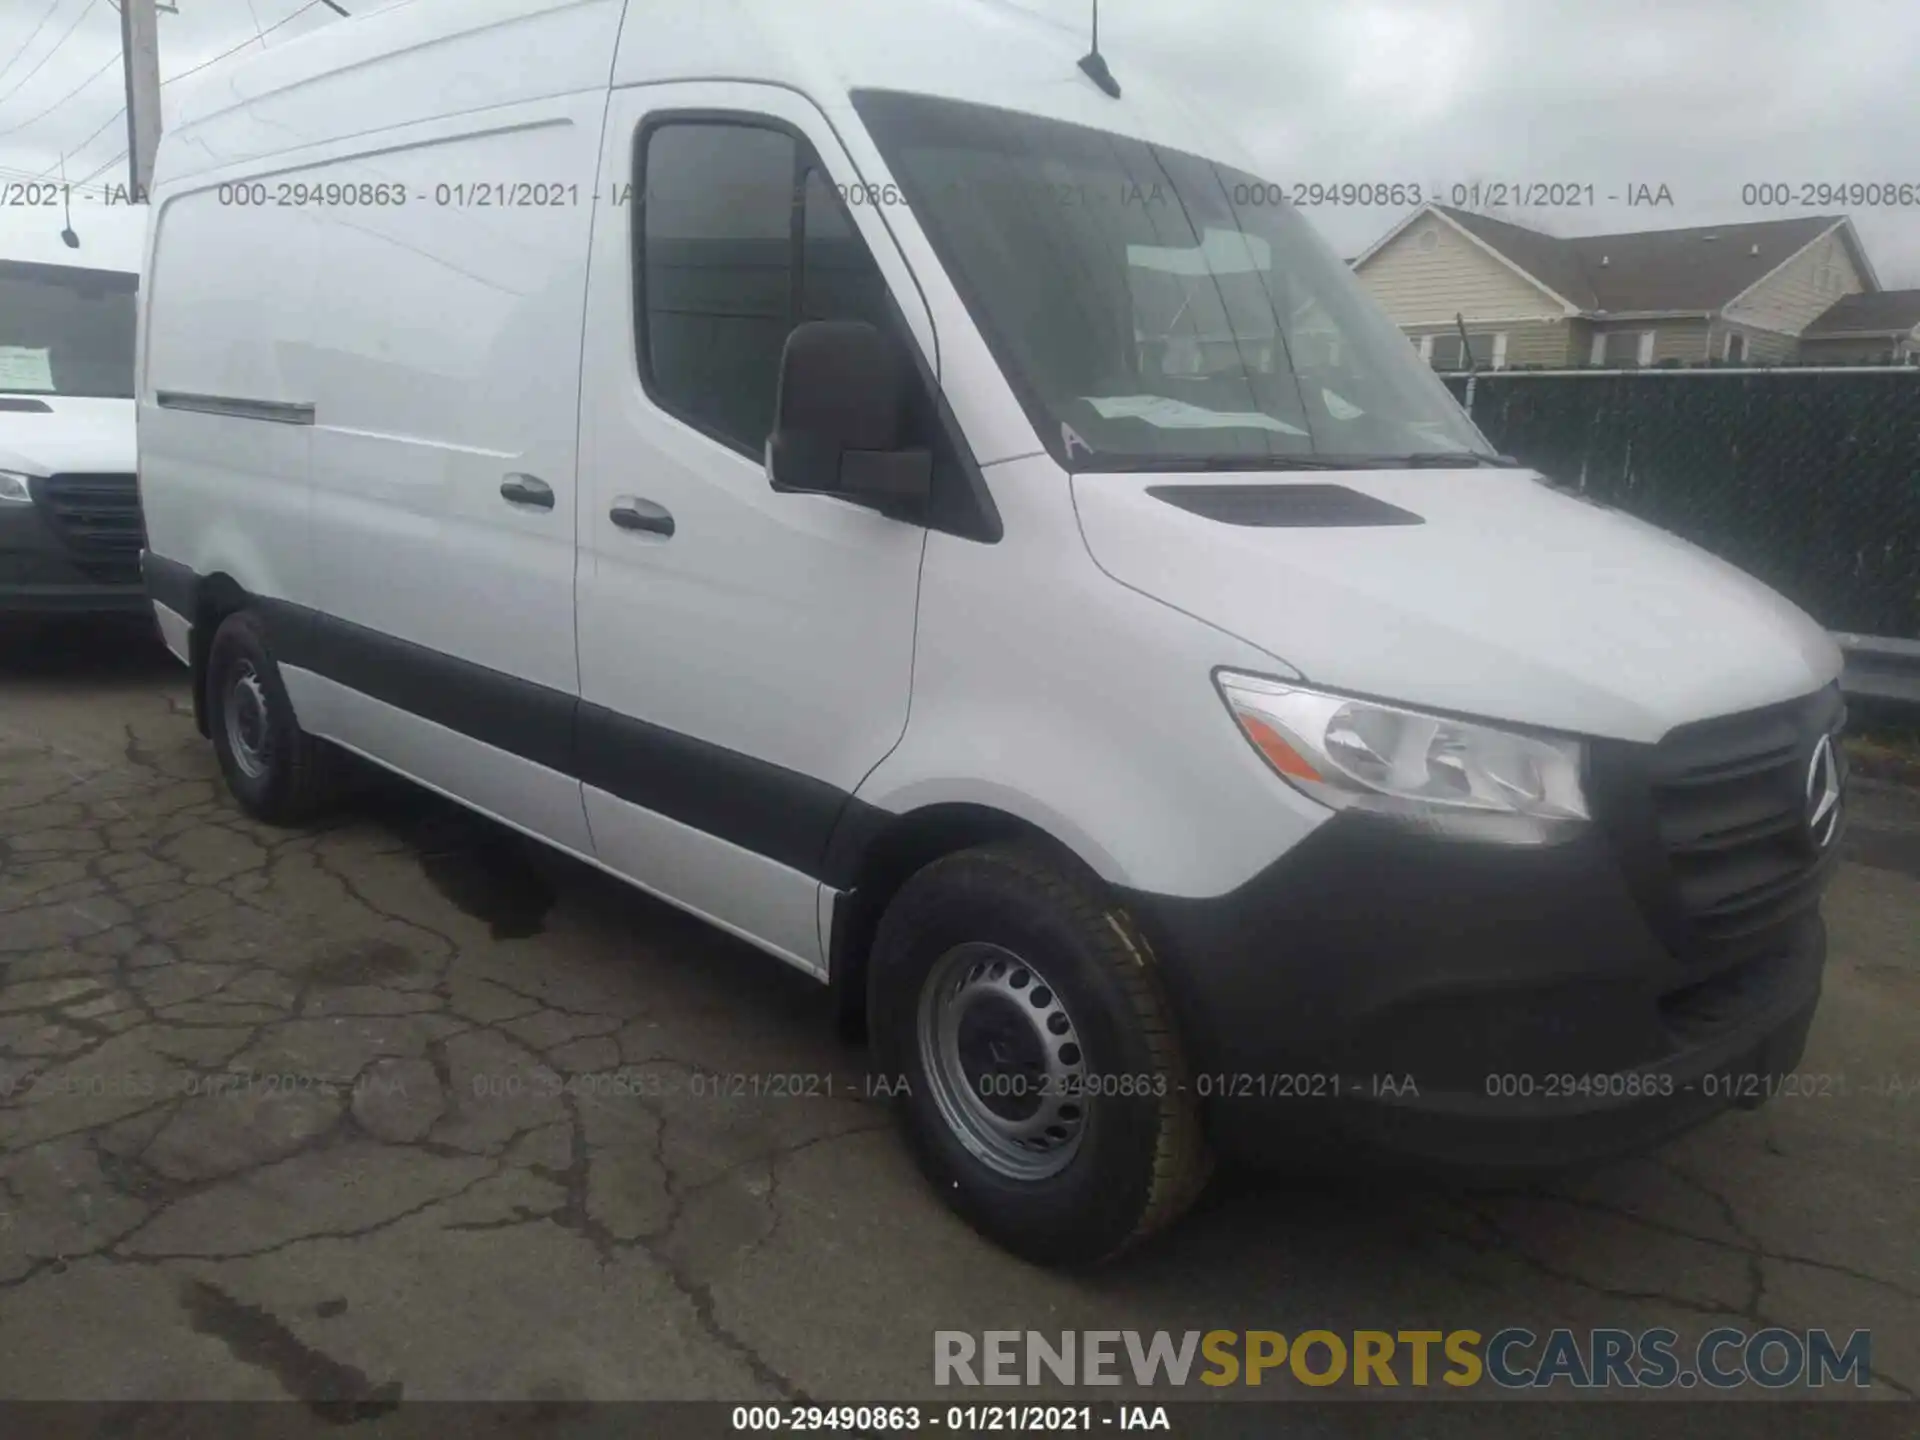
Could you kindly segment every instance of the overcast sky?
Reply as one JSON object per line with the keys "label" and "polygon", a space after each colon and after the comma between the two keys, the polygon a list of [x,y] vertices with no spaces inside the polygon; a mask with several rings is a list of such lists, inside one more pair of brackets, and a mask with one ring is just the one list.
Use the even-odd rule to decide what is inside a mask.
{"label": "overcast sky", "polygon": [[[1756,209],[1741,204],[1744,182],[1895,182],[1920,188],[1920,2],[1895,0],[1103,0],[1104,46],[1118,75],[1149,70],[1173,85],[1188,84],[1239,129],[1271,178],[1287,182],[1558,182],[1595,187],[1596,209],[1488,209],[1503,218],[1564,235],[1810,214],[1796,207]],[[70,180],[125,181],[117,0],[0,0],[0,180],[57,172],[63,154]],[[159,17],[163,80],[207,63],[234,65],[250,50],[341,21],[319,0],[172,0],[179,12]],[[1846,207],[1885,286],[1920,286],[1920,204],[1909,209]],[[1322,207],[1309,212],[1344,254],[1358,254],[1405,210]],[[1010,0],[1078,23],[1086,0]],[[1668,187],[1672,206],[1627,208],[1630,186]]]}

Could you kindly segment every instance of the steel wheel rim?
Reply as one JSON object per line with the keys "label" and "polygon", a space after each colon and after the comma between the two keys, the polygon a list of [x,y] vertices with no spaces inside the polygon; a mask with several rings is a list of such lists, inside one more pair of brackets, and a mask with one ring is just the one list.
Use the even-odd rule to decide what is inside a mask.
{"label": "steel wheel rim", "polygon": [[268,702],[262,679],[251,661],[242,660],[236,665],[224,708],[225,729],[229,747],[236,765],[247,778],[257,780],[268,772],[273,757]]}
{"label": "steel wheel rim", "polygon": [[933,1099],[949,1129],[979,1161],[1005,1178],[1032,1183],[1056,1176],[1072,1162],[1085,1136],[1090,1098],[1086,1093],[1086,1058],[1078,1029],[1056,990],[1033,964],[997,945],[975,942],[952,948],[935,963],[921,988],[917,1029],[919,1056]]}

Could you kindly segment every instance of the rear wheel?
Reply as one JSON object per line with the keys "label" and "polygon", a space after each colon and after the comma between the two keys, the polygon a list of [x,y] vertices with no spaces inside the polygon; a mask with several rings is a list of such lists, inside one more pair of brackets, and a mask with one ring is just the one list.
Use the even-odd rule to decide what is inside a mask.
{"label": "rear wheel", "polygon": [[227,617],[217,631],[209,651],[206,680],[209,726],[218,759],[230,791],[248,814],[273,825],[298,825],[322,811],[335,796],[340,755],[321,740],[300,730],[281,677],[267,644],[264,626],[253,612],[243,611]]}
{"label": "rear wheel", "polygon": [[1038,845],[1023,842],[980,847],[940,859],[907,882],[882,919],[872,956],[872,1029],[882,1070],[906,1081],[899,1108],[909,1144],[923,1172],[954,1208],[984,1235],[1035,1263],[1069,1266],[1099,1262],[1130,1247],[1180,1216],[1205,1185],[1210,1167],[1178,1036],[1150,953],[1125,914],[1092,879]]}

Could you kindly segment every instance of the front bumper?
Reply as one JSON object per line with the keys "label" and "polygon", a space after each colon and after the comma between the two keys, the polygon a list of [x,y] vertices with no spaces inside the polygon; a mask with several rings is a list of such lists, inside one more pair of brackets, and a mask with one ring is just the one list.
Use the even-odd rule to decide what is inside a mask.
{"label": "front bumper", "polygon": [[145,595],[139,588],[120,585],[104,586],[86,582],[41,584],[12,582],[9,578],[5,557],[0,557],[0,616],[135,615],[150,610]]}
{"label": "front bumper", "polygon": [[148,609],[136,562],[130,568],[122,555],[78,549],[50,522],[41,503],[30,504],[0,503],[0,615],[138,613]]}
{"label": "front bumper", "polygon": [[[1217,1148],[1252,1163],[1289,1165],[1363,1153],[1435,1166],[1505,1171],[1571,1166],[1642,1149],[1732,1106],[1762,1099],[1799,1059],[1820,989],[1827,941],[1817,902],[1839,847],[1764,871],[1798,840],[1754,823],[1777,784],[1782,795],[1838,706],[1825,695],[1797,703],[1730,736],[1750,754],[1761,739],[1791,751],[1778,770],[1697,761],[1701,738],[1683,735],[1680,769],[1650,746],[1641,757],[1601,756],[1596,824],[1564,845],[1517,847],[1447,841],[1354,811],[1336,815],[1252,881],[1226,896],[1198,900],[1131,894],[1128,903],[1156,952],[1188,1045],[1190,1068]],[[1726,896],[1712,886],[1764,874],[1767,885]],[[1684,786],[1684,804],[1622,803]],[[1745,827],[1715,829],[1723,802]]]}

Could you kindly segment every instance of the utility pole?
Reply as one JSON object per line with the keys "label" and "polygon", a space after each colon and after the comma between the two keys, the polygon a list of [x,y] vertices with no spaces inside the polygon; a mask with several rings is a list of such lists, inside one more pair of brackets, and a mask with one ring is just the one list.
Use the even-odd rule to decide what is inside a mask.
{"label": "utility pole", "polygon": [[157,24],[155,0],[121,0],[123,59],[127,100],[126,109],[128,127],[129,201],[144,204],[150,192],[154,162],[161,129],[160,85],[157,48]]}

